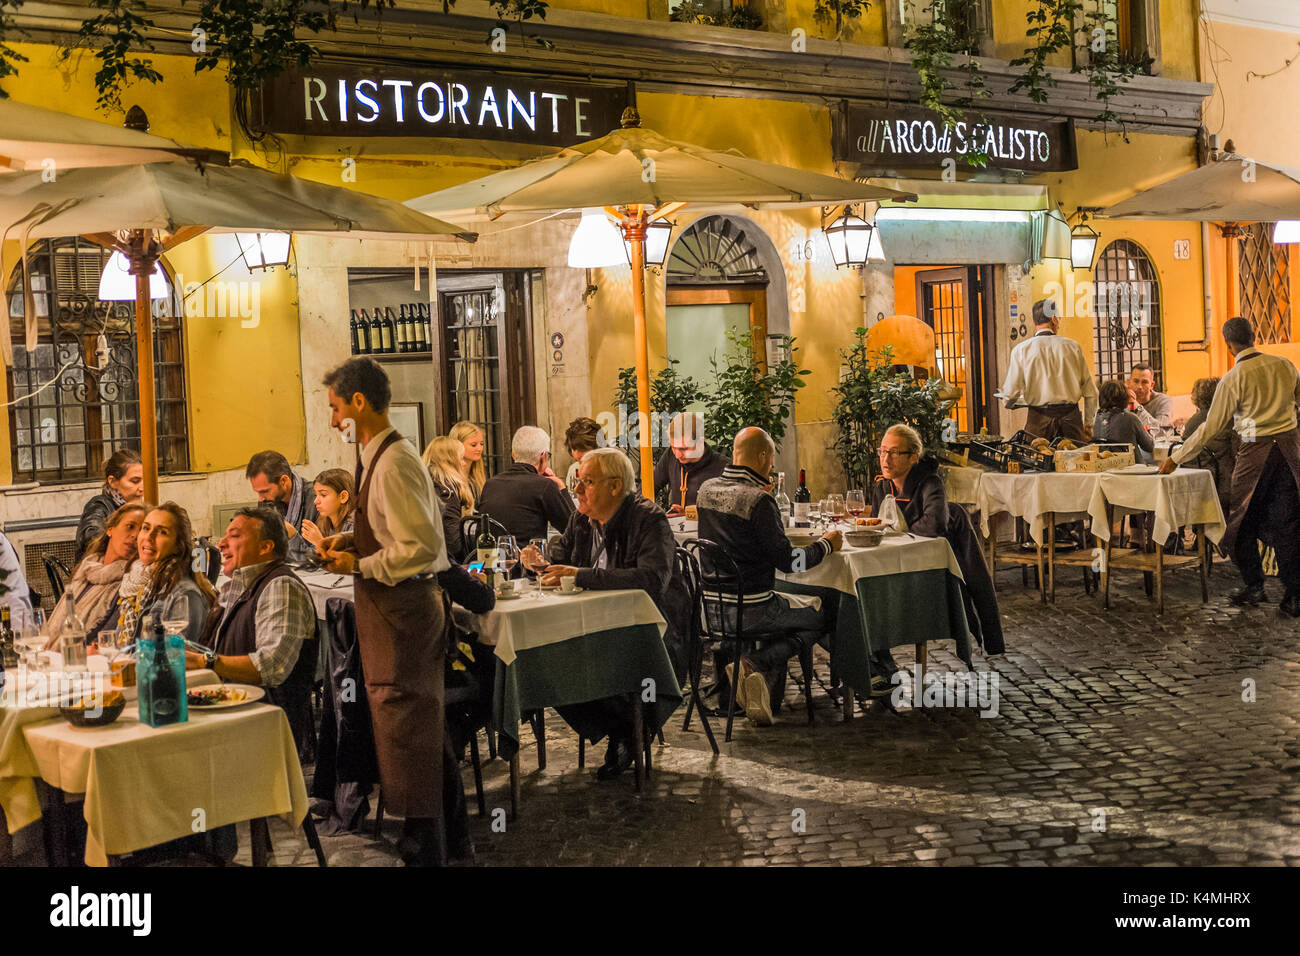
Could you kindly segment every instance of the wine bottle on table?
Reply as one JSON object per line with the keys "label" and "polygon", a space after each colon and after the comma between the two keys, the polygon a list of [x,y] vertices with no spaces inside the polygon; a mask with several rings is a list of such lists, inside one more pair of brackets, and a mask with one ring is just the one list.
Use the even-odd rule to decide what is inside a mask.
{"label": "wine bottle on table", "polygon": [[498,543],[491,531],[491,516],[485,513],[480,516],[480,532],[476,541],[476,552],[477,560],[481,563],[489,585],[494,587],[494,579],[493,575],[498,558]]}
{"label": "wine bottle on table", "polygon": [[369,338],[370,354],[381,354],[385,351],[383,344],[383,323],[379,310],[377,309],[372,313],[369,325]]}
{"label": "wine bottle on table", "polygon": [[799,469],[799,483],[794,496],[793,511],[794,527],[805,528],[811,526],[811,495],[806,486],[806,469]]}
{"label": "wine bottle on table", "polygon": [[792,503],[784,488],[784,473],[778,473],[776,487],[775,499],[779,509],[783,525],[788,526],[792,519]]}

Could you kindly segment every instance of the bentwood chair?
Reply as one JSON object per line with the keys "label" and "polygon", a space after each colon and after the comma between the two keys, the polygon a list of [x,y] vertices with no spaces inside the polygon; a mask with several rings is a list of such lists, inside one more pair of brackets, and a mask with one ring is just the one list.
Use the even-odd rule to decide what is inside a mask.
{"label": "bentwood chair", "polygon": [[[737,661],[760,641],[773,639],[786,635],[786,630],[770,631],[746,630],[744,623],[744,593],[738,569],[733,559],[720,545],[706,539],[688,539],[683,545],[695,558],[700,569],[699,586],[703,613],[700,621],[705,642],[717,642],[734,645],[733,661]],[[803,687],[809,724],[815,723],[812,695],[812,645],[800,652]],[[729,685],[725,742],[731,742],[738,682],[730,678]],[[735,588],[735,594],[720,591],[714,582],[729,581]],[[730,606],[735,612],[735,626],[729,624],[727,610]]]}
{"label": "bentwood chair", "polygon": [[711,748],[715,755],[720,753],[708,716],[708,712],[700,696],[703,664],[706,646],[701,634],[703,610],[700,589],[700,571],[698,561],[693,553],[682,547],[676,547],[675,552],[675,565],[678,576],[686,590],[691,610],[687,633],[684,641],[687,658],[688,679],[690,683],[690,693],[682,731],[689,730],[692,713],[697,710]]}
{"label": "bentwood chair", "polygon": [[71,577],[71,573],[65,564],[56,555],[46,555],[43,559],[44,566],[51,589],[53,599],[56,604],[61,598],[67,583]]}

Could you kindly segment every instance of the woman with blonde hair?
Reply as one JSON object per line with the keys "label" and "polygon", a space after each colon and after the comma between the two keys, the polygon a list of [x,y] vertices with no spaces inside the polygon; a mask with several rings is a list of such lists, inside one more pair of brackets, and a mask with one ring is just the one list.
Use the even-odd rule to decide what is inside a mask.
{"label": "woman with blonde hair", "polygon": [[61,599],[51,613],[46,623],[46,633],[50,639],[47,649],[53,649],[70,612],[75,611],[76,616],[92,637],[105,627],[115,626],[118,618],[118,599],[121,583],[130,565],[136,560],[139,531],[148,510],[144,503],[132,501],[121,506],[108,516],[102,533],[91,542],[86,553],[76,566]]}
{"label": "woman with blonde hair", "polygon": [[440,503],[448,556],[454,563],[460,563],[467,552],[460,531],[460,518],[473,514],[475,499],[469,482],[462,471],[462,464],[465,459],[465,447],[461,441],[449,436],[440,436],[431,441],[423,455],[423,460],[431,475]]}
{"label": "woman with blonde hair", "polygon": [[480,426],[468,421],[461,421],[452,426],[448,437],[462,443],[463,447],[462,459],[459,466],[461,474],[467,480],[475,503],[477,503],[487,476],[483,458],[485,446],[485,432]]}

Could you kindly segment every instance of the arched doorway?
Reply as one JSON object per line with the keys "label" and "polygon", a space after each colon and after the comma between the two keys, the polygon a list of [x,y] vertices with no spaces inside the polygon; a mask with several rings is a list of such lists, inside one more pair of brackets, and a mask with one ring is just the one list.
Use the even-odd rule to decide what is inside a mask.
{"label": "arched doorway", "polygon": [[1095,291],[1094,316],[1095,371],[1100,382],[1127,377],[1134,363],[1150,364],[1158,387],[1164,386],[1161,380],[1161,303],[1157,273],[1147,254],[1133,240],[1114,240],[1103,249],[1094,268]]}
{"label": "arched doorway", "polygon": [[[706,383],[712,382],[711,357],[721,359],[727,343],[727,332],[751,328],[757,358],[766,362],[769,339],[790,334],[786,278],[781,258],[765,232],[754,222],[736,215],[709,215],[694,222],[679,235],[665,264],[666,355],[678,361],[678,372]],[[778,468],[787,471],[794,466],[796,441],[793,423],[784,437],[778,457]]]}

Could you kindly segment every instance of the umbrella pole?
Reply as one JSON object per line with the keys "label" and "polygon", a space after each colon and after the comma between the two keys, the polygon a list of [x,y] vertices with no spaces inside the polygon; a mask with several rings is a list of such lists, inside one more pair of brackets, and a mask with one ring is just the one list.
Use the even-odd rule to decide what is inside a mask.
{"label": "umbrella pole", "polygon": [[644,496],[654,500],[654,465],[651,448],[650,389],[644,282],[646,225],[643,216],[624,220],[623,226],[625,238],[629,240],[632,253],[632,280],[635,344],[635,358],[637,377],[638,423],[641,489]]}
{"label": "umbrella pole", "polygon": [[150,503],[158,504],[158,469],[153,335],[150,292],[150,279],[158,260],[156,246],[143,230],[133,230],[127,252],[136,281],[135,321],[137,341],[138,411],[145,500]]}

